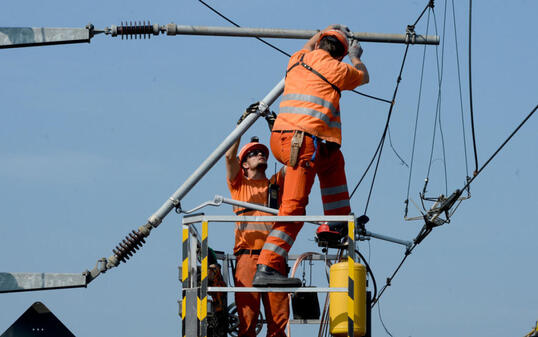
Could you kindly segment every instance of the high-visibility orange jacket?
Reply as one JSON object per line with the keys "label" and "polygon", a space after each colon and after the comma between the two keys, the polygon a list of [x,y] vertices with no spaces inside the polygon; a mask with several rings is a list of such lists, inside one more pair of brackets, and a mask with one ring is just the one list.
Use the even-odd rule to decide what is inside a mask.
{"label": "high-visibility orange jacket", "polygon": [[[364,76],[363,72],[348,64],[334,59],[327,51],[320,49],[310,51],[303,49],[292,55],[289,62],[284,91],[280,105],[280,110],[272,130],[301,130],[328,141],[341,144],[341,123],[339,103],[340,91],[353,89],[362,84]],[[323,80],[319,75],[323,76],[327,81]]]}
{"label": "high-visibility orange jacket", "polygon": [[[284,178],[280,171],[269,179],[258,179],[260,180],[248,179],[240,171],[233,180],[227,180],[232,199],[267,206],[268,196],[268,188],[270,183],[274,183],[279,186],[283,186]],[[235,229],[235,240],[234,253],[241,249],[257,250],[262,248],[266,238],[272,228],[272,223],[253,223],[237,222]],[[266,216],[271,214],[255,210],[251,210],[240,207],[234,207],[234,211],[236,215],[255,216]]]}

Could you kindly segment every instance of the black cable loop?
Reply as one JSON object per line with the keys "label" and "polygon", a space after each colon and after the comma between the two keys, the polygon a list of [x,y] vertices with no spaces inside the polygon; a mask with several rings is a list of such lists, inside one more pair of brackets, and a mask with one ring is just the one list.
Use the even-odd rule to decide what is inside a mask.
{"label": "black cable loop", "polygon": [[405,165],[408,169],[409,167],[409,166],[406,162],[399,154],[393,145],[392,142],[390,128],[389,126],[388,132],[389,144],[394,153],[400,161],[402,165]]}
{"label": "black cable loop", "polygon": [[[416,138],[418,126],[418,119],[419,115],[422,92],[423,80],[425,63],[426,45],[424,45],[422,62],[419,89],[416,116],[415,120],[414,133],[410,166],[408,181],[406,200],[405,217],[408,213],[408,204],[410,192],[410,186],[413,168],[415,150],[416,148]],[[428,13],[426,31],[426,35],[428,35],[429,29],[431,10],[429,10]]]}
{"label": "black cable loop", "polygon": [[478,175],[478,165],[477,150],[475,133],[474,120],[473,106],[472,95],[472,78],[471,63],[472,65],[471,58],[471,47],[472,29],[471,31],[472,23],[472,0],[469,0],[469,33],[468,56],[469,80],[469,98],[470,108],[471,124],[473,143],[474,154],[475,164],[475,170],[472,176]]}
{"label": "black cable loop", "polygon": [[364,263],[368,273],[369,273],[372,278],[372,281],[374,289],[374,293],[373,298],[376,298],[377,294],[377,285],[375,277],[369,265],[369,264],[365,258],[360,252],[358,249],[355,249],[355,251],[359,256]]}
{"label": "black cable loop", "polygon": [[[370,200],[377,173],[379,165],[385,139],[389,125],[394,105],[395,104],[391,104],[389,110],[385,127],[380,144],[379,149],[379,153],[377,157],[377,161],[368,196],[364,212],[363,214],[367,214],[367,210],[369,205]],[[392,101],[395,102],[396,97],[401,80],[404,67],[407,55],[409,48],[409,44],[407,44],[406,47],[403,58],[394,93],[393,94]]]}
{"label": "black cable loop", "polygon": [[465,124],[463,104],[462,88],[461,81],[460,62],[459,57],[458,38],[456,26],[456,18],[454,0],[452,0],[452,6],[453,22],[455,42],[456,56],[457,69],[458,79],[459,92],[460,106],[462,127],[463,143],[464,150],[465,168],[465,172],[466,176],[469,176],[469,171],[467,151],[466,131]]}

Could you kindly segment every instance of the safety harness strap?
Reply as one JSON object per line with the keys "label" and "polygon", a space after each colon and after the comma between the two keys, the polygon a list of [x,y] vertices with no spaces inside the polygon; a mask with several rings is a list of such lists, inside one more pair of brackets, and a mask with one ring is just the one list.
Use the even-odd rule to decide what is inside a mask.
{"label": "safety harness strap", "polygon": [[341,96],[341,91],[337,86],[332,83],[320,73],[307,64],[303,62],[303,59],[305,55],[306,54],[302,54],[300,60],[294,64],[286,71],[286,75],[294,68],[299,65],[303,66],[306,69],[310,71],[316,75],[321,79],[327,83],[338,93],[339,97]]}

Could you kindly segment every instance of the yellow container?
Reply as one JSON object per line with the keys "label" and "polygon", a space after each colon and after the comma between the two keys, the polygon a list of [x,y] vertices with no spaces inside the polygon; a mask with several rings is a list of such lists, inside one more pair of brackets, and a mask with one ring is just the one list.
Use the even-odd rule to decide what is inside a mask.
{"label": "yellow container", "polygon": [[[353,297],[354,325],[354,336],[364,336],[366,333],[366,268],[362,264],[354,263],[354,293]],[[330,318],[330,333],[335,336],[339,337],[348,335],[348,292],[330,292],[330,306],[329,310]],[[331,266],[330,271],[330,287],[348,288],[348,277],[349,273],[348,262],[340,262]]]}

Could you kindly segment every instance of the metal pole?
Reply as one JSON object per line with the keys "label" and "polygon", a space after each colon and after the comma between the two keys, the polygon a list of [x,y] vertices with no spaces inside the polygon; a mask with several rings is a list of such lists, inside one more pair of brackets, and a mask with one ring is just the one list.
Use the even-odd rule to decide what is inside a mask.
{"label": "metal pole", "polygon": [[[160,28],[160,31],[166,31],[166,35],[200,35],[223,36],[252,37],[276,38],[297,39],[309,39],[319,31],[317,30],[302,30],[284,29],[262,28],[230,27],[196,26],[178,25],[171,23]],[[365,42],[400,43],[423,44],[430,44],[439,45],[439,36],[433,36],[413,35],[411,38],[409,34],[389,34],[360,32],[356,32],[352,34],[357,40]],[[111,33],[114,37],[114,33],[111,30]],[[104,31],[108,34],[107,30]]]}
{"label": "metal pole", "polygon": [[25,27],[0,27],[0,49],[10,48],[64,44],[81,43],[89,43],[91,38],[93,37],[93,25],[89,25],[85,28],[47,28],[43,27],[39,28]]}
{"label": "metal pole", "polygon": [[371,237],[382,240],[395,243],[406,246],[407,248],[411,247],[413,243],[412,241],[404,240],[399,239],[380,234],[375,233],[365,230],[359,230],[358,236],[370,237]]}
{"label": "metal pole", "polygon": [[246,116],[242,123],[238,125],[195,171],[157,211],[148,219],[148,223],[155,227],[159,225],[167,214],[175,207],[180,205],[181,200],[216,163],[224,154],[246,131],[257,119],[281,94],[284,88],[284,78],[260,101],[258,112]]}

